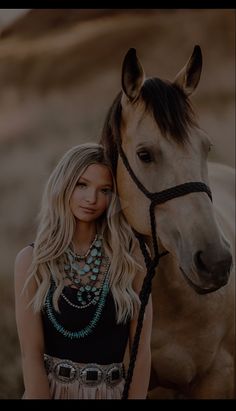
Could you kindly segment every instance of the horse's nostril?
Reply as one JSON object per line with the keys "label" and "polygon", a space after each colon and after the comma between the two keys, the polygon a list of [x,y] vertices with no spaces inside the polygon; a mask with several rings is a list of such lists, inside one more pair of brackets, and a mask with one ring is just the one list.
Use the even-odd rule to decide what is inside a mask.
{"label": "horse's nostril", "polygon": [[203,253],[202,251],[198,251],[194,257],[194,262],[197,269],[199,273],[199,275],[203,275],[204,277],[209,276],[213,279],[222,282],[227,281],[228,279],[232,264],[232,255],[229,253],[222,258],[223,259],[212,258],[212,253],[208,255],[208,253]]}
{"label": "horse's nostril", "polygon": [[194,261],[196,266],[198,270],[203,271],[208,271],[206,266],[202,260],[201,255],[202,255],[202,251],[198,251],[195,255],[194,257]]}

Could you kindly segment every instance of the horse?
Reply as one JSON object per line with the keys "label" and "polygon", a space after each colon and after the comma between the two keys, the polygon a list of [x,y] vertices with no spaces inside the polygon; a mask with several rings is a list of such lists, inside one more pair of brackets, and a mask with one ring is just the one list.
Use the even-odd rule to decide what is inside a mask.
{"label": "horse", "polygon": [[[158,246],[160,258],[152,281],[153,323],[151,343],[152,365],[148,398],[153,399],[227,399],[234,398],[234,272],[234,233],[234,171],[231,167],[209,162],[208,157],[212,144],[206,132],[199,126],[189,97],[196,89],[200,79],[202,68],[202,55],[200,46],[196,45],[189,59],[172,82],[155,77],[146,78],[142,64],[133,48],[129,49],[123,61],[121,76],[121,89],[109,109],[102,130],[100,142],[104,147],[114,170],[120,202],[127,220],[136,233],[141,235],[152,257]],[[150,205],[155,193],[164,193],[163,199]],[[149,218],[152,207],[153,219]]]}

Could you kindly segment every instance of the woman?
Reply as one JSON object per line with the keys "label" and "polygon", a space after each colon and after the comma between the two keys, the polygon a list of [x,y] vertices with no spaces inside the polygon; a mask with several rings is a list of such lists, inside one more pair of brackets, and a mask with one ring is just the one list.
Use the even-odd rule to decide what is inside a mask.
{"label": "woman", "polygon": [[[114,179],[102,146],[94,143],[89,143],[75,146],[65,154],[52,173],[46,186],[43,198],[35,242],[18,253],[15,264],[15,286],[16,318],[22,356],[22,364],[25,390],[24,399],[45,399],[120,399],[123,391],[125,374],[124,366],[126,346],[131,347],[135,332],[140,302],[138,297],[145,273],[144,263],[134,236],[122,213]],[[129,392],[129,399],[139,399],[146,398],[150,373],[150,339],[152,320],[151,297],[146,311],[134,373]]]}

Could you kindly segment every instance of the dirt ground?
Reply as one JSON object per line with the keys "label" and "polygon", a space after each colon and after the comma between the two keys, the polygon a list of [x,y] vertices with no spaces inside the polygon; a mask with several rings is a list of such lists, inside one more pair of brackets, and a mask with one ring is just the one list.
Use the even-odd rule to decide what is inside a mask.
{"label": "dirt ground", "polygon": [[1,294],[0,303],[1,310],[0,331],[1,335],[0,350],[1,373],[0,378],[0,398],[20,398],[22,391],[22,379],[20,367],[19,349],[14,317],[13,278],[14,257],[18,251],[33,240],[43,187],[52,169],[63,153],[72,146],[85,141],[97,141],[107,111],[114,97],[120,89],[120,71],[124,55],[131,46],[136,48],[147,75],[172,80],[189,58],[195,45],[201,45],[203,56],[203,69],[201,81],[192,101],[201,126],[207,131],[214,145],[210,159],[235,167],[235,16],[233,10],[215,9],[192,9],[102,11],[98,9],[72,15],[70,10],[56,13],[49,10],[39,15],[36,10],[28,13],[0,33],[0,188],[1,192],[0,211]]}

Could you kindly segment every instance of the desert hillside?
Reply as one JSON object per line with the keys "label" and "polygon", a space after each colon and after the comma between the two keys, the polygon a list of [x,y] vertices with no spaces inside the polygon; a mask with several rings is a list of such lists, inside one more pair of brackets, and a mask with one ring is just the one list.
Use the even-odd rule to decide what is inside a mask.
{"label": "desert hillside", "polygon": [[16,252],[33,240],[42,191],[50,172],[63,153],[72,146],[84,141],[97,141],[107,111],[114,97],[120,89],[120,71],[124,55],[130,47],[135,47],[148,77],[155,76],[172,80],[189,58],[195,44],[201,45],[203,56],[203,69],[201,81],[192,100],[201,125],[208,133],[214,145],[211,158],[234,167],[235,103],[235,16],[233,10],[215,9],[140,10],[78,9],[34,9],[0,30],[0,180],[1,200],[0,204],[1,308],[0,332],[2,336],[0,346],[2,370],[0,377],[0,398],[20,398],[22,386],[19,358],[19,350],[14,319],[13,292],[13,266]]}

